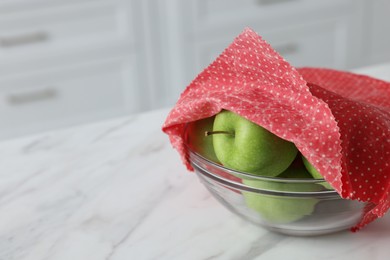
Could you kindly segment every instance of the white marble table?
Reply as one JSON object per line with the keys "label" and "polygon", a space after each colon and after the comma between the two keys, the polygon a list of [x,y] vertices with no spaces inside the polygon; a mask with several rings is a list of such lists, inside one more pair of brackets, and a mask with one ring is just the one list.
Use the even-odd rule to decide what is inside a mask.
{"label": "white marble table", "polygon": [[[167,109],[142,114],[5,141],[0,142],[0,260],[60,260],[68,260],[191,259],[338,259],[390,259],[390,214],[357,233],[347,231],[321,237],[292,237],[275,234],[245,222],[223,208],[202,185],[194,174],[187,171],[160,128],[168,112]],[[368,68],[358,71],[390,79],[390,64],[379,69]]]}

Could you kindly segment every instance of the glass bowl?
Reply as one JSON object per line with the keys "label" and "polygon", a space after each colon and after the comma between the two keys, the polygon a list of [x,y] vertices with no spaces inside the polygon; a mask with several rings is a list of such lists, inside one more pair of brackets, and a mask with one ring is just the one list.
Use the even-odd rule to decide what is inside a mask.
{"label": "glass bowl", "polygon": [[358,223],[362,216],[365,204],[357,201],[344,199],[322,179],[294,179],[263,177],[229,169],[207,159],[198,154],[187,147],[190,162],[201,181],[216,199],[229,210],[239,216],[255,224],[275,232],[297,236],[309,236],[326,234],[348,229]]}

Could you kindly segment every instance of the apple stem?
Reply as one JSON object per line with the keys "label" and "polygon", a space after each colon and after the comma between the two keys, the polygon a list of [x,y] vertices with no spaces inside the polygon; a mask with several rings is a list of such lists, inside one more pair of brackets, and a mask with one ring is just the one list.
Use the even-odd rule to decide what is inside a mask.
{"label": "apple stem", "polygon": [[216,134],[225,134],[234,136],[234,133],[233,132],[223,131],[205,131],[205,136],[208,136]]}

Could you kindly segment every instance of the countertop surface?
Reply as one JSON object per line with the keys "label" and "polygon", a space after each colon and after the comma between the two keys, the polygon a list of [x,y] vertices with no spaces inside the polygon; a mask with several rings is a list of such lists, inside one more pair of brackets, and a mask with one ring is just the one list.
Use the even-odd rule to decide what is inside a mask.
{"label": "countertop surface", "polygon": [[[176,151],[172,149],[167,136],[160,131],[169,109],[165,109],[73,127],[0,142],[0,260],[34,260],[38,259],[53,260],[61,259],[71,260],[168,259],[318,259],[390,259],[390,218],[389,214],[356,233],[345,231],[324,236],[310,237],[295,237],[276,234],[246,222],[229,212],[215,200],[192,172],[187,172]],[[390,64],[360,69],[358,72],[390,80]]]}

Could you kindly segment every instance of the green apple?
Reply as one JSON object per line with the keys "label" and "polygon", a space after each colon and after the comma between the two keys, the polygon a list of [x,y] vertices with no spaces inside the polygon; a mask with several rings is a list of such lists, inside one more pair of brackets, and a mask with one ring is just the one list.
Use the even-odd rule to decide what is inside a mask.
{"label": "green apple", "polygon": [[[313,213],[318,200],[310,197],[299,197],[265,194],[246,191],[242,193],[244,197],[247,206],[256,212],[265,220],[275,224],[281,224],[293,222]],[[310,173],[303,167],[290,167],[277,177],[286,178],[286,182],[276,182],[269,180],[265,181],[251,179],[253,180],[246,179],[242,181],[245,185],[263,190],[293,192],[305,191],[306,192],[319,191],[323,188],[319,185],[311,183],[288,183],[288,179],[301,178],[306,179],[312,179]]]}
{"label": "green apple", "polygon": [[215,162],[219,162],[219,161],[215,154],[213,146],[213,136],[206,136],[205,132],[210,132],[213,128],[214,116],[191,122],[188,125],[188,143],[192,150],[196,152],[207,159]]}
{"label": "green apple", "polygon": [[323,179],[323,177],[309,161],[303,156],[302,155],[302,159],[303,163],[308,171],[312,176],[313,178],[318,179]]}
{"label": "green apple", "polygon": [[229,168],[236,170],[263,176],[276,176],[286,170],[293,161],[297,154],[297,149],[294,144],[278,137],[264,128],[230,111],[224,110],[217,114],[214,121],[213,132],[209,133],[213,135],[213,144],[216,156],[223,165]]}
{"label": "green apple", "polygon": [[[314,179],[323,179],[323,177],[317,169],[303,156],[302,155],[302,160],[304,165],[309,173],[311,174]],[[333,189],[333,188],[328,182],[324,181],[324,182],[320,184],[322,185],[327,189]]]}

